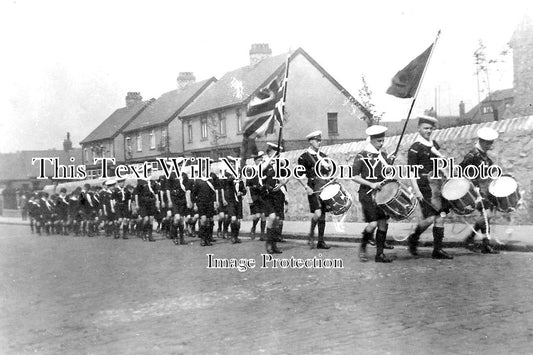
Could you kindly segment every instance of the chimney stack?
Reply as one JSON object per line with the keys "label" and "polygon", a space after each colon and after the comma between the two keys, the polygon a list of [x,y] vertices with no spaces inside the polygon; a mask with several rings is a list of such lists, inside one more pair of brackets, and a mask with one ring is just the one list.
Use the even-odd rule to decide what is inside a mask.
{"label": "chimney stack", "polygon": [[140,94],[140,92],[128,92],[126,98],[125,97],[126,103],[126,107],[130,107],[136,104],[137,103],[142,102],[142,97]]}
{"label": "chimney stack", "polygon": [[250,60],[250,64],[251,66],[255,65],[260,62],[264,59],[270,57],[272,53],[272,51],[270,48],[268,43],[256,43],[251,45],[251,48],[249,52]]}
{"label": "chimney stack", "polygon": [[459,104],[459,116],[460,118],[464,118],[465,116],[465,105],[463,101],[461,99],[461,102]]}
{"label": "chimney stack", "polygon": [[72,149],[72,141],[70,139],[70,134],[71,133],[67,132],[67,136],[65,140],[63,142],[63,147],[65,152],[67,152]]}
{"label": "chimney stack", "polygon": [[190,85],[196,82],[196,79],[192,72],[180,72],[177,79],[178,90],[181,90]]}

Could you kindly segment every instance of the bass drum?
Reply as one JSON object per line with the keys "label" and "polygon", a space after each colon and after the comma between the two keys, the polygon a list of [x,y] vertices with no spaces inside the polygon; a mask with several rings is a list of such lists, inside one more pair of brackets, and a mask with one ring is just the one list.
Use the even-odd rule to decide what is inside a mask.
{"label": "bass drum", "polygon": [[508,175],[504,175],[492,181],[489,186],[489,193],[496,201],[496,206],[499,211],[507,213],[515,210],[519,202],[521,197],[518,188],[518,184],[516,180],[512,177]]}
{"label": "bass drum", "polygon": [[454,178],[446,181],[442,188],[442,197],[447,200],[456,214],[461,215],[468,215],[476,211],[477,193],[475,187],[471,182],[471,181],[465,178]]}
{"label": "bass drum", "polygon": [[336,183],[331,183],[323,188],[319,196],[322,201],[327,205],[328,211],[335,215],[339,215],[343,214],[351,207],[352,203],[351,197],[344,189],[340,184]]}
{"label": "bass drum", "polygon": [[375,192],[373,196],[376,203],[387,215],[396,220],[402,220],[410,217],[415,210],[418,203],[417,199],[411,191],[406,186],[395,180],[391,180],[382,184],[381,189]]}

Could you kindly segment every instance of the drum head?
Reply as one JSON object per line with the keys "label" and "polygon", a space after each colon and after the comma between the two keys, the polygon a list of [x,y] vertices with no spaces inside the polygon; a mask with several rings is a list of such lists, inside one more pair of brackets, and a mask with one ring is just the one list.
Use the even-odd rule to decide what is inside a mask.
{"label": "drum head", "polygon": [[451,179],[446,182],[442,188],[442,196],[447,200],[452,201],[460,199],[468,193],[472,186],[470,180],[463,178],[459,178],[455,179]]}
{"label": "drum head", "polygon": [[340,189],[340,185],[336,183],[334,183],[325,187],[320,194],[320,199],[325,200],[331,199],[333,197],[338,193]]}
{"label": "drum head", "polygon": [[489,188],[489,193],[496,197],[505,197],[509,196],[516,191],[518,187],[517,183],[515,179],[509,176],[501,176],[490,183]]}
{"label": "drum head", "polygon": [[376,204],[381,205],[382,205],[388,202],[396,196],[400,186],[398,182],[396,181],[391,181],[386,183],[382,186],[381,190],[377,191],[375,195],[375,200]]}

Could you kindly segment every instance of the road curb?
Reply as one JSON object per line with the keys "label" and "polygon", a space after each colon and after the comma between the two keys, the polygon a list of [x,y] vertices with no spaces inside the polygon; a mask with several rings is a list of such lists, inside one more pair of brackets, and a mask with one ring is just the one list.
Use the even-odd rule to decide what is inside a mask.
{"label": "road curb", "polygon": [[[502,251],[525,252],[533,252],[533,245],[529,245],[513,243],[499,245],[497,249]],[[338,242],[360,244],[362,239],[359,237],[327,236],[325,241],[334,243]],[[444,239],[443,244],[444,248],[466,248],[466,244],[462,241],[450,241],[446,242]],[[283,234],[283,238],[289,240],[307,240],[307,235],[289,234]],[[407,241],[398,241],[389,238],[387,242],[392,245],[397,246],[408,246]],[[433,241],[419,241],[419,247],[433,247]],[[240,233],[244,237],[250,237],[249,233]]]}
{"label": "road curb", "polygon": [[[497,250],[516,252],[533,252],[533,243],[532,245],[517,243],[509,243],[498,246]],[[361,243],[361,237],[349,237],[336,235],[334,236],[327,236],[326,241],[334,243],[352,243],[357,244]],[[462,241],[448,241],[444,240],[442,245],[446,248],[466,248],[466,244]],[[307,240],[307,235],[290,233],[288,234],[283,234],[284,239],[291,240],[299,240],[303,241]],[[20,222],[10,221],[0,221],[0,225],[14,225],[29,226],[29,223],[21,221]],[[389,238],[387,243],[397,246],[408,246],[407,241],[399,241]],[[420,241],[419,246],[422,247],[432,247],[433,245],[432,241]],[[250,237],[250,233],[239,233],[243,237]]]}

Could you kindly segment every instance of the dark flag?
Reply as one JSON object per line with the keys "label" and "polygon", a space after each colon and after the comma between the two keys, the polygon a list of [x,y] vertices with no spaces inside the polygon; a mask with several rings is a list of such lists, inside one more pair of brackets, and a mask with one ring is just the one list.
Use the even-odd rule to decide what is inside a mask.
{"label": "dark flag", "polygon": [[433,43],[420,55],[409,63],[406,67],[401,70],[393,77],[391,85],[386,92],[386,93],[399,98],[412,98],[414,97],[419,85],[433,47]]}
{"label": "dark flag", "polygon": [[247,114],[243,127],[243,141],[241,158],[246,159],[257,153],[257,148],[255,142],[256,138],[266,135],[266,133],[272,130],[276,120],[281,126],[283,122],[283,86],[284,82],[280,84],[281,78],[278,77],[273,80],[265,87],[261,89],[253,96],[248,105],[246,114]]}

